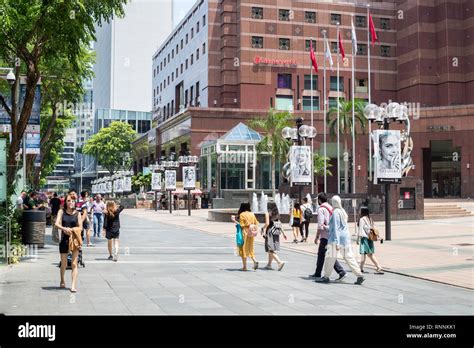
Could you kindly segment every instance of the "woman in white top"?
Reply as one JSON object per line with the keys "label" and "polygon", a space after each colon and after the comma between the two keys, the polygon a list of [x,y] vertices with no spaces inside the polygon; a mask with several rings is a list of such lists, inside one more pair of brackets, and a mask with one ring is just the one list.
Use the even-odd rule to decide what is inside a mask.
{"label": "woman in white top", "polygon": [[361,265],[360,263],[361,272],[365,273],[363,270],[367,255],[376,267],[376,274],[384,274],[383,270],[379,263],[374,254],[375,253],[374,242],[369,239],[369,235],[371,227],[374,223],[370,217],[368,207],[364,206],[361,209],[361,214],[358,223],[358,233],[360,238],[360,247],[359,251],[362,256],[361,259]]}

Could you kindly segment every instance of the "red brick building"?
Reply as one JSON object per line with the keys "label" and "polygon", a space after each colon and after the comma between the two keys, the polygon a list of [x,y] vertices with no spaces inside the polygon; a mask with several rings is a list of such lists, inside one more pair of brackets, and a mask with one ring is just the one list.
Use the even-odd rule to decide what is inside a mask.
{"label": "red brick building", "polygon": [[[340,97],[351,100],[351,21],[353,13],[359,46],[355,62],[355,97],[368,100],[367,27],[367,1],[354,1],[355,5],[336,1],[317,1],[263,0],[258,2],[246,0],[205,0],[197,2],[189,14],[162,45],[154,57],[154,113],[157,120],[157,154],[164,156],[189,150],[196,155],[200,154],[200,144],[212,133],[222,135],[238,123],[256,116],[264,116],[270,107],[280,109],[293,108],[295,116],[303,116],[306,122],[310,122],[311,96],[309,41],[313,40],[320,71],[313,79],[313,101],[314,119],[318,134],[314,145],[317,152],[321,147],[323,136],[323,30],[327,31],[331,49],[336,50],[336,22],[339,22],[347,59],[340,64]],[[424,179],[425,196],[474,196],[472,165],[474,155],[474,4],[469,0],[394,1],[370,1],[371,12],[379,39],[371,50],[371,94],[373,103],[406,102],[411,106],[411,132],[414,142],[414,169],[409,175]],[[364,192],[367,188],[368,134],[357,136],[356,169],[357,192]],[[326,90],[330,106],[337,98],[336,56],[333,52],[334,67],[332,71],[328,65]],[[170,53],[176,64],[176,70],[160,67]],[[206,37],[200,42],[187,41],[199,27]],[[328,152],[335,166],[335,140],[328,137]],[[335,175],[328,180],[328,191],[335,192],[337,184]],[[199,72],[187,65],[200,55]],[[178,50],[180,36],[185,34],[187,46]],[[185,48],[193,48],[194,56],[190,57]]]}

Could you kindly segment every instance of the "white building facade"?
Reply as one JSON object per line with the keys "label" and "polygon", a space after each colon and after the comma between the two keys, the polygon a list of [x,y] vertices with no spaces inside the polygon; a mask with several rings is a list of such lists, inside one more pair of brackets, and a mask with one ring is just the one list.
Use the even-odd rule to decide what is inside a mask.
{"label": "white building facade", "polygon": [[159,124],[164,122],[174,115],[184,111],[189,106],[196,106],[207,107],[208,99],[208,21],[208,0],[198,0],[166,39],[153,55],[152,72],[152,95],[153,115],[154,119],[158,119]]}

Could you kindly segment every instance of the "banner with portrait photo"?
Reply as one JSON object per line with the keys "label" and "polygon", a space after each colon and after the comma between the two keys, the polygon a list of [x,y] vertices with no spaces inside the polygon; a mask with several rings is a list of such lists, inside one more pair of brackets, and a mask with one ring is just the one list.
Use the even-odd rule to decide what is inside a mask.
{"label": "banner with portrait photo", "polygon": [[399,130],[376,130],[374,133],[374,140],[375,176],[376,183],[398,182],[401,178],[402,174],[401,163],[401,134]]}
{"label": "banner with portrait photo", "polygon": [[184,189],[187,190],[194,190],[196,185],[196,168],[193,166],[185,166],[183,167],[183,171]]}
{"label": "banner with portrait photo", "polygon": [[124,176],[123,188],[123,192],[131,192],[132,190],[132,180],[131,176],[126,176],[125,178]]}
{"label": "banner with portrait photo", "polygon": [[165,173],[165,186],[166,190],[176,190],[176,171],[174,170],[166,170]]}
{"label": "banner with portrait photo", "polygon": [[311,151],[310,146],[290,146],[290,160],[291,182],[293,184],[307,184],[312,182],[312,177],[311,173],[312,169],[311,156]]}
{"label": "banner with portrait photo", "polygon": [[152,180],[151,187],[153,191],[161,191],[161,173],[152,173]]}

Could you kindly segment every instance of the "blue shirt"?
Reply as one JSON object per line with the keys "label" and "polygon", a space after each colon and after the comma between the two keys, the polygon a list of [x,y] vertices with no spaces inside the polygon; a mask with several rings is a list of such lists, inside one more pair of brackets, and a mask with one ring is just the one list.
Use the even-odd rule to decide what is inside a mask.
{"label": "blue shirt", "polygon": [[329,221],[328,244],[334,244],[344,246],[351,246],[351,239],[347,224],[342,213],[340,209],[334,209],[333,213]]}

